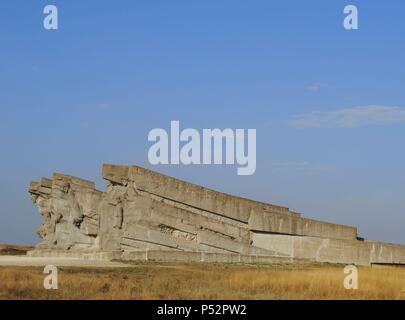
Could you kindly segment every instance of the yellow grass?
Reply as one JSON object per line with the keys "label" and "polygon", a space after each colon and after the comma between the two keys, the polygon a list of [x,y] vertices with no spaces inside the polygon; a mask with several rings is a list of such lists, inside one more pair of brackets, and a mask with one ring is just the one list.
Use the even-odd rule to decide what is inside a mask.
{"label": "yellow grass", "polygon": [[399,268],[382,269],[366,268],[359,268],[359,290],[346,290],[343,285],[344,275],[342,266],[293,266],[289,265],[269,266],[262,266],[187,264],[169,264],[146,263],[136,264],[130,268],[105,269],[93,268],[59,268],[59,289],[48,291],[43,288],[44,275],[42,268],[12,267],[0,267],[0,299],[170,299],[307,299],[405,299],[405,269]]}

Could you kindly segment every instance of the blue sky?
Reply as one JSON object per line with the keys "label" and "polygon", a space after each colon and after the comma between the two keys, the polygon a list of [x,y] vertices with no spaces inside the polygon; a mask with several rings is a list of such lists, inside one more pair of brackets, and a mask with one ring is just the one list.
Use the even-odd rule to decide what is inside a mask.
{"label": "blue sky", "polygon": [[[33,243],[38,241],[35,231],[42,221],[27,193],[28,182],[59,171],[95,180],[99,188],[105,188],[100,174],[102,163],[137,164],[222,191],[288,206],[308,217],[359,226],[360,235],[366,238],[405,243],[405,147],[405,62],[405,3],[399,0],[381,1],[332,0],[280,1],[263,0],[147,1],[39,1],[5,0],[0,2],[0,141],[2,149],[0,160],[0,242]],[[147,159],[149,131],[154,128],[169,128],[170,120],[179,120],[182,128],[257,128],[257,170],[254,176],[238,177],[234,166],[174,166],[150,167]],[[59,10],[59,31],[49,31],[43,28],[43,9],[46,4],[56,4]],[[349,32],[343,28],[343,7],[354,3],[359,9],[359,30]]]}

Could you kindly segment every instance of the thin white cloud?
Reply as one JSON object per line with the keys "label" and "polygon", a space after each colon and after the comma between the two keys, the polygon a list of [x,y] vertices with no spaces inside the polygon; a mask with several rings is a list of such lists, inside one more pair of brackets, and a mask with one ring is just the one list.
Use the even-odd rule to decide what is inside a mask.
{"label": "thin white cloud", "polygon": [[317,111],[306,114],[295,116],[289,120],[289,125],[295,128],[355,128],[364,126],[375,125],[405,124],[405,108],[385,106],[367,106],[363,107],[357,107],[344,109],[328,112]]}
{"label": "thin white cloud", "polygon": [[311,84],[308,86],[307,85],[307,90],[312,91],[310,92],[315,92],[315,93],[320,91],[321,89],[326,88],[330,88],[331,86],[327,84],[318,82]]}

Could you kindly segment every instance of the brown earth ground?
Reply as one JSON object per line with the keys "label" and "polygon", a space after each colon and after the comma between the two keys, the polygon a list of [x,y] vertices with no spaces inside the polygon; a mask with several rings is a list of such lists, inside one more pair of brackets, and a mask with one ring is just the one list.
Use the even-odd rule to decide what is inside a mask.
{"label": "brown earth ground", "polygon": [[31,250],[34,248],[31,246],[20,246],[14,245],[0,244],[0,256],[7,255],[26,255],[27,251]]}
{"label": "brown earth ground", "polygon": [[59,267],[59,290],[45,290],[43,284],[45,276],[42,267],[0,267],[0,299],[150,299],[154,300],[165,299],[171,300],[180,299],[283,299],[405,299],[405,268],[359,268],[359,290],[346,290],[343,285],[344,277],[343,266],[335,265],[303,264],[297,265],[289,264],[267,265],[209,264],[162,263],[148,262],[146,263],[133,263],[130,267],[115,268]]}

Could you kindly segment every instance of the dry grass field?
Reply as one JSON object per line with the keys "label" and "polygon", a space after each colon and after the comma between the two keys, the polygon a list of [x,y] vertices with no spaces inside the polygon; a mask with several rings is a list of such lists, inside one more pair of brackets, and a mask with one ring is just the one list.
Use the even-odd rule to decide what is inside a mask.
{"label": "dry grass field", "polygon": [[43,288],[44,275],[42,268],[24,267],[0,267],[0,299],[161,299],[278,299],[405,299],[405,268],[359,268],[359,290],[346,290],[343,286],[344,277],[343,266],[299,265],[247,265],[154,263],[137,263],[130,267],[109,269],[101,268],[59,268],[59,289],[48,291]]}

